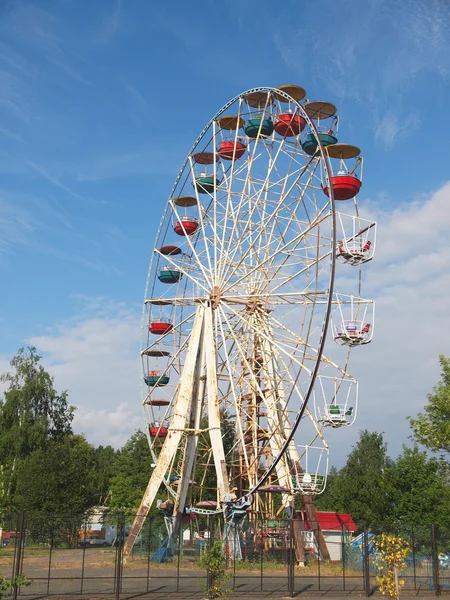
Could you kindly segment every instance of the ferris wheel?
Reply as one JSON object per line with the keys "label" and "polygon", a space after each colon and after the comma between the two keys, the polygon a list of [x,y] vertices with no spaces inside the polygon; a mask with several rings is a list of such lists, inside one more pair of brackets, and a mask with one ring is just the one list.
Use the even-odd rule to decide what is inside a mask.
{"label": "ferris wheel", "polygon": [[[360,217],[355,197],[361,188],[363,161],[358,147],[338,142],[337,108],[329,102],[306,100],[304,88],[294,85],[250,89],[231,100],[214,116],[196,140],[177,176],[159,226],[148,275],[142,324],[142,404],[154,469],[124,550],[129,553],[150,508],[164,488],[175,529],[186,513],[208,514],[223,513],[225,523],[236,523],[251,510],[269,511],[271,494],[279,492],[288,515],[293,513],[295,496],[322,493],[326,484],[328,453],[325,431],[353,424],[357,413],[357,382],[346,370],[351,349],[371,342],[373,332],[373,302],[361,297],[363,266],[374,257],[376,224]],[[351,284],[343,293],[334,290],[340,277]],[[331,341],[337,351],[328,353]]]}

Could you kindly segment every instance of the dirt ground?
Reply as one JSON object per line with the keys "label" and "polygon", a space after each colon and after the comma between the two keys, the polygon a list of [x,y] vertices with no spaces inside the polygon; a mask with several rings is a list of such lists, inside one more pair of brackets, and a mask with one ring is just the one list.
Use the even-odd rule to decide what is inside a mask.
{"label": "dirt ground", "polygon": [[[111,548],[101,548],[62,550],[33,549],[25,548],[22,572],[33,582],[30,586],[20,590],[20,596],[31,598],[63,598],[67,600],[72,596],[82,594],[93,600],[107,600],[115,598],[116,549]],[[148,561],[148,556],[126,560],[124,566],[120,598],[150,597],[155,600],[173,598],[203,598],[203,593],[198,579],[206,579],[206,573],[198,569],[193,559],[184,556],[179,566],[176,557],[173,562],[160,565]],[[336,599],[350,595],[356,597],[363,596],[363,580],[360,573],[348,572],[344,574],[337,566],[322,566],[319,579],[317,564],[305,569],[295,568],[295,595],[306,596],[331,595]],[[226,595],[230,599],[236,597],[254,599],[268,597],[276,599],[288,596],[287,565],[263,564],[263,575],[257,563],[245,570],[229,570],[230,578],[226,586],[234,590]],[[0,550],[0,574],[12,576],[13,553]],[[415,598],[430,597],[430,592],[426,584],[416,584],[416,589],[405,590],[404,600],[410,595]],[[375,579],[371,582],[375,588]]]}

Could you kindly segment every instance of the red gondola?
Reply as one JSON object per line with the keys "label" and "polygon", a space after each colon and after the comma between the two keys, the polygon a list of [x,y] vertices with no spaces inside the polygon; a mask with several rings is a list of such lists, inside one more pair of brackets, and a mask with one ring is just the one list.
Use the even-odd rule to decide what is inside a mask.
{"label": "red gondola", "polygon": [[187,217],[184,217],[174,225],[174,230],[176,234],[182,236],[189,235],[193,235],[197,231],[198,227],[198,223],[196,219]]}
{"label": "red gondola", "polygon": [[166,427],[150,425],[149,428],[149,432],[151,437],[156,438],[163,438],[167,437],[168,433],[168,428]]}
{"label": "red gondola", "polygon": [[173,327],[172,323],[163,321],[153,321],[149,323],[149,329],[150,333],[158,335],[162,335],[167,333],[171,331]]}
{"label": "red gondola", "polygon": [[218,155],[223,159],[227,160],[240,159],[244,155],[246,148],[244,144],[238,141],[227,141],[225,140],[220,143],[218,150]]}
{"label": "red gondola", "polygon": [[284,113],[279,115],[277,120],[274,126],[276,133],[283,137],[290,137],[298,135],[306,126],[306,122],[304,118],[298,115],[290,113]]}
{"label": "red gondola", "polygon": [[[333,190],[335,200],[348,200],[354,198],[359,193],[361,186],[361,181],[356,177],[352,175],[347,175],[339,174],[331,177],[331,183]],[[324,185],[323,190],[326,195],[329,196],[328,188]]]}

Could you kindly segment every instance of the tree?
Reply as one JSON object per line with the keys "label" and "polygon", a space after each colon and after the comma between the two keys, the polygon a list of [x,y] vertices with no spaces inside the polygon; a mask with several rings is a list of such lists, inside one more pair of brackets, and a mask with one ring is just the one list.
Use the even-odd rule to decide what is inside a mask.
{"label": "tree", "polygon": [[446,470],[444,464],[435,458],[429,459],[425,451],[420,451],[417,446],[410,448],[403,446],[403,452],[386,472],[387,492],[389,498],[391,522],[396,526],[403,524],[409,528],[413,525],[424,526],[435,523],[441,525],[450,525],[450,516],[448,508],[450,504],[450,489],[446,481]]}
{"label": "tree", "polygon": [[32,454],[35,450],[43,450],[50,441],[62,438],[66,435],[72,433],[71,425],[75,408],[68,404],[67,392],[58,393],[54,387],[54,379],[40,364],[41,358],[34,347],[20,348],[17,354],[11,361],[12,373],[5,373],[0,376],[1,381],[10,384],[4,395],[4,400],[0,402],[0,452],[2,505],[8,504],[14,491],[14,471],[19,462]]}
{"label": "tree", "polygon": [[15,498],[15,503],[18,509],[32,512],[53,513],[82,514],[96,503],[95,456],[95,450],[82,435],[68,434],[60,439],[53,439],[42,449],[37,449],[29,456],[20,462],[17,469],[17,478]]}
{"label": "tree", "polygon": [[152,470],[151,466],[152,460],[146,436],[140,429],[125,443],[122,449],[118,452],[115,465],[115,474],[111,480],[112,497],[111,500],[111,507],[119,509],[127,508],[129,509],[138,508],[148,483]]}
{"label": "tree", "polygon": [[341,472],[336,467],[332,466],[328,474],[326,487],[324,493],[317,496],[314,500],[314,504],[317,510],[326,510],[330,511],[343,510],[343,493],[342,488],[343,478]]}
{"label": "tree", "polygon": [[96,493],[98,505],[105,502],[111,488],[111,482],[115,473],[117,453],[112,446],[100,446],[94,449],[94,468],[96,484]]}
{"label": "tree", "polygon": [[334,471],[331,475],[329,489],[317,503],[319,508],[335,511],[349,512],[356,524],[360,527],[365,523],[373,527],[379,527],[385,522],[389,513],[389,503],[386,491],[386,469],[392,465],[392,461],[387,454],[387,447],[384,442],[382,434],[362,429],[358,442],[348,456],[347,463],[339,472]]}
{"label": "tree", "polygon": [[425,406],[424,413],[419,413],[416,419],[408,417],[411,426],[413,430],[414,439],[419,443],[434,452],[442,452],[447,454],[447,458],[450,458],[450,359],[441,354],[439,359],[442,369],[441,379],[433,389],[433,392],[427,395],[428,402]]}

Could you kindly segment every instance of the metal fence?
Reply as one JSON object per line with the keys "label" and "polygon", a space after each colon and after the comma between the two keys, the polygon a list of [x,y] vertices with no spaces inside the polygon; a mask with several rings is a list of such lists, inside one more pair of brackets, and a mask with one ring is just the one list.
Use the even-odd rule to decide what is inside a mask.
{"label": "metal fence", "polygon": [[[209,574],[199,566],[199,558],[212,544],[214,539],[223,538],[222,521],[216,516],[188,516],[176,541],[168,536],[165,519],[161,514],[148,516],[131,556],[123,557],[124,543],[134,515],[104,512],[81,515],[21,513],[3,519],[2,546],[0,550],[0,573],[8,578],[22,573],[32,582],[30,586],[13,589],[13,596],[40,597],[54,595],[97,594],[134,595],[140,593],[172,594],[178,592],[200,593]],[[275,592],[293,596],[306,591],[364,592],[369,595],[376,590],[377,556],[373,538],[380,532],[364,531],[353,535],[343,526],[340,530],[320,531],[319,527],[307,528],[303,521],[261,520],[255,518],[229,534],[225,546],[229,580],[225,587],[237,593]],[[437,595],[450,590],[450,549],[450,531],[434,525],[385,531],[397,533],[408,540],[411,549],[405,570],[399,575],[405,582],[405,590],[421,592],[428,591]],[[330,558],[325,557],[319,539],[321,532]]]}

